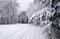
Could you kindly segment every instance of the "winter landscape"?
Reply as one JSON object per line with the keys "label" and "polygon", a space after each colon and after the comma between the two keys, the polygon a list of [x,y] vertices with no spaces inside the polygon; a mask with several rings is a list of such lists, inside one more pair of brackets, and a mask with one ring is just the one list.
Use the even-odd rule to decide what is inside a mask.
{"label": "winter landscape", "polygon": [[60,0],[0,0],[0,39],[60,39]]}

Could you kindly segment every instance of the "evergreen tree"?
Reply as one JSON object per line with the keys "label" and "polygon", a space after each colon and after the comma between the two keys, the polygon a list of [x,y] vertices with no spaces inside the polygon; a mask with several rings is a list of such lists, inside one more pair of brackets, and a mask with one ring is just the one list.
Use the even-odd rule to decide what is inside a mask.
{"label": "evergreen tree", "polygon": [[19,21],[17,22],[22,23],[28,23],[28,15],[27,17],[26,11],[21,11],[21,12],[18,17]]}

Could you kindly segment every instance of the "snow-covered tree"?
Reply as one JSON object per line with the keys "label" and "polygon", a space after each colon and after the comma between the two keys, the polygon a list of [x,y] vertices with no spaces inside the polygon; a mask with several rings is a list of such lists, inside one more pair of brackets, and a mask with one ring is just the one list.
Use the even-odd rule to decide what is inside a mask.
{"label": "snow-covered tree", "polygon": [[35,23],[33,24],[39,23],[39,24],[43,22],[41,21],[49,20],[50,17],[54,17],[53,16],[55,12],[55,10],[56,9],[47,7],[39,11],[35,14],[34,13],[28,22],[29,23]]}
{"label": "snow-covered tree", "polygon": [[[47,32],[48,35],[49,36],[49,39],[60,39],[60,0],[51,0],[52,1],[48,0],[46,1],[46,0],[35,0],[34,3],[31,4],[32,6],[30,7],[29,11],[30,11],[30,14],[33,13],[33,15],[30,15],[31,18],[30,18],[30,20],[28,21],[28,23],[32,23],[36,25],[36,24],[40,24],[40,27],[41,25],[44,27],[43,29],[44,33]],[[46,6],[46,3],[49,4]],[[39,4],[42,4],[39,6]],[[48,9],[46,7],[49,7]],[[53,22],[50,24],[50,22]],[[50,1],[50,3],[48,1]],[[52,7],[52,8],[49,8]],[[35,6],[34,5],[35,4]],[[44,5],[42,6],[42,5]],[[55,8],[53,9],[53,8]],[[36,12],[38,12],[36,13]],[[40,10],[39,9],[40,9]],[[35,13],[35,14],[34,14]],[[32,16],[32,17],[31,16]],[[52,24],[52,25],[51,25]]]}
{"label": "snow-covered tree", "polygon": [[41,10],[42,9],[46,7],[51,7],[51,5],[52,1],[50,0],[34,0],[34,3],[31,3],[28,9],[27,14],[31,14],[27,16],[29,16],[29,18],[34,14]]}
{"label": "snow-covered tree", "polygon": [[19,21],[17,22],[22,23],[28,23],[28,17],[26,13],[26,11],[21,11],[21,12],[18,18]]}
{"label": "snow-covered tree", "polygon": [[8,24],[17,23],[18,22],[18,18],[17,11],[18,4],[16,0],[0,0],[0,6],[1,4],[0,9],[0,24]]}

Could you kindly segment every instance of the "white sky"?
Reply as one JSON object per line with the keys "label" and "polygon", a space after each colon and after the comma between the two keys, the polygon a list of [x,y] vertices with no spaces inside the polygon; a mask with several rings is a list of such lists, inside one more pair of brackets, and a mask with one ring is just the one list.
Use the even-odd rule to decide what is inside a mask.
{"label": "white sky", "polygon": [[27,9],[29,5],[29,3],[33,2],[33,0],[17,0],[18,3],[20,3],[20,9],[23,10],[27,10]]}

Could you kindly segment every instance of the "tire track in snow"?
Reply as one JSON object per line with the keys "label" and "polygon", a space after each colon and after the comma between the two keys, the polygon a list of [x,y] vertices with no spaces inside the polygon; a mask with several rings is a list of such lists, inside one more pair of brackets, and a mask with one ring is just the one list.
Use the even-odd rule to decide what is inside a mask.
{"label": "tire track in snow", "polygon": [[29,27],[28,27],[24,29],[22,28],[20,29],[14,33],[9,35],[10,36],[8,36],[3,39],[7,39],[16,35],[17,37],[17,34],[21,33],[21,35],[23,31],[24,33],[27,29],[28,30]]}
{"label": "tire track in snow", "polygon": [[19,38],[22,39],[30,39],[32,30],[30,29],[33,27],[31,27]]}

